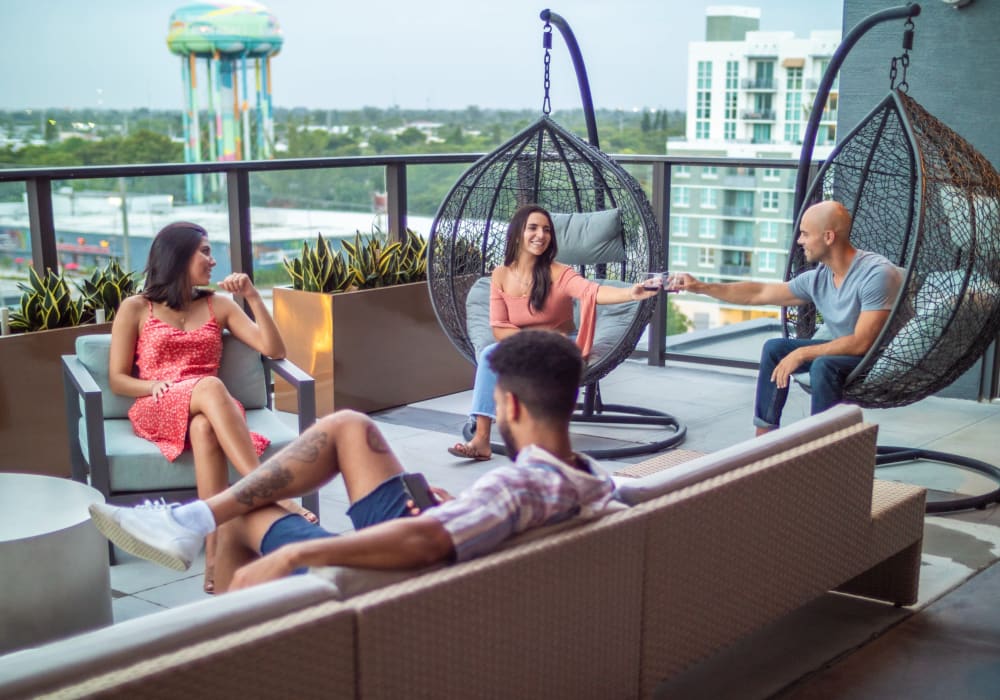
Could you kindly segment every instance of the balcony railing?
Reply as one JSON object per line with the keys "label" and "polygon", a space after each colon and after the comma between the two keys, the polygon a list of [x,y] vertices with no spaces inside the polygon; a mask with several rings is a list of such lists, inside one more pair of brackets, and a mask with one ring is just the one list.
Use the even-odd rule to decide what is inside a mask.
{"label": "balcony railing", "polygon": [[749,188],[751,189],[756,187],[756,178],[752,175],[726,175],[723,180],[723,184],[728,187],[737,188]]}
{"label": "balcony railing", "polygon": [[[222,206],[228,214],[230,267],[233,271],[254,274],[254,249],[250,178],[254,173],[377,167],[383,170],[387,198],[386,227],[392,237],[400,237],[407,228],[407,174],[411,168],[430,166],[439,167],[476,162],[482,154],[428,154],[422,155],[286,159],[261,161],[207,162],[192,164],[156,164],[17,169],[0,169],[0,183],[23,183],[27,202],[31,265],[41,274],[47,269],[60,269],[56,224],[53,208],[53,183],[75,180],[112,180],[142,177],[155,178],[211,173],[221,179],[225,196]],[[612,157],[639,177],[650,199],[654,214],[660,225],[664,258],[657,267],[669,270],[669,232],[664,223],[671,220],[671,166],[734,168],[795,168],[798,161],[771,159],[733,159],[722,157],[625,155]],[[648,351],[637,351],[637,356],[646,356],[649,364],[662,365],[673,354],[666,351],[667,304],[664,297],[660,299],[650,325]],[[684,355],[685,360],[741,367],[746,364],[717,358]],[[752,209],[744,207],[722,207],[728,215],[752,216]],[[749,265],[727,268],[727,275],[749,275]]]}
{"label": "balcony railing", "polygon": [[722,210],[723,216],[730,217],[749,217],[753,216],[753,206],[723,205]]}
{"label": "balcony railing", "polygon": [[750,121],[774,121],[776,114],[774,110],[747,110],[742,112],[742,119]]}
{"label": "balcony railing", "polygon": [[776,81],[772,78],[763,78],[759,79],[753,78],[747,78],[742,80],[741,85],[744,90],[759,91],[776,91]]}
{"label": "balcony railing", "polygon": [[721,242],[724,247],[752,247],[754,244],[754,239],[753,235],[747,234],[722,234]]}

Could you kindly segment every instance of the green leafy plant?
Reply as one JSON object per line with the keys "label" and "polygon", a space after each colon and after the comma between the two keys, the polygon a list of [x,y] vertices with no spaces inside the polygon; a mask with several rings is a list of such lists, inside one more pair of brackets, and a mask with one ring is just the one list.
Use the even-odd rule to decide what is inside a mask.
{"label": "green leafy plant", "polygon": [[72,299],[70,287],[63,275],[48,268],[44,277],[39,276],[33,268],[29,268],[29,283],[18,283],[18,287],[22,290],[19,309],[11,314],[9,323],[11,331],[15,333],[36,331],[76,326],[80,324],[83,311],[83,299]]}
{"label": "green leafy plant", "polygon": [[291,279],[293,288],[297,290],[330,293],[342,292],[350,285],[351,281],[347,266],[341,253],[333,251],[322,235],[318,234],[316,246],[311,249],[308,243],[303,243],[303,251],[300,257],[295,259],[284,259],[283,264]]}
{"label": "green leafy plant", "polygon": [[427,276],[427,241],[424,237],[410,229],[406,229],[406,238],[401,247],[399,257],[399,283],[411,283],[426,280]]}
{"label": "green leafy plant", "polygon": [[302,254],[296,259],[284,259],[283,264],[291,280],[293,289],[331,293],[356,289],[368,289],[426,280],[427,242],[423,236],[407,228],[404,242],[389,242],[385,234],[378,230],[368,234],[356,233],[353,241],[346,240],[341,243],[343,251],[335,251],[319,233],[315,248],[304,242]]}
{"label": "green leafy plant", "polygon": [[103,269],[95,270],[91,277],[78,286],[83,300],[81,323],[89,323],[95,321],[97,309],[104,309],[105,321],[112,321],[122,301],[126,298],[138,292],[137,273],[124,271],[117,259],[111,259]]}
{"label": "green leafy plant", "polygon": [[366,236],[359,231],[355,236],[354,242],[344,241],[342,245],[345,254],[352,287],[359,289],[369,289],[399,284],[399,263],[402,244],[398,242],[388,243],[383,236],[376,232]]}

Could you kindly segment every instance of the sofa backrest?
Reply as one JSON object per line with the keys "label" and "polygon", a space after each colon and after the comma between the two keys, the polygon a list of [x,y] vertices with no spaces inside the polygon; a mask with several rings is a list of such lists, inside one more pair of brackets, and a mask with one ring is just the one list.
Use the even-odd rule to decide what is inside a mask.
{"label": "sofa backrest", "polygon": [[313,576],[296,576],[125,621],[115,625],[0,657],[0,695],[7,697],[33,697],[71,683],[161,655],[190,648],[203,641],[279,617],[283,614],[330,601],[332,585]]}
{"label": "sofa backrest", "polygon": [[851,565],[870,538],[877,426],[857,423],[640,504],[627,513],[646,522],[641,697],[650,697],[658,682],[679,673],[699,659],[854,576]]}
{"label": "sofa backrest", "polygon": [[[267,395],[264,370],[259,354],[226,331],[223,335],[223,351],[220,367],[219,376],[231,394],[248,410],[266,407]],[[101,389],[104,418],[125,418],[135,399],[118,395],[111,391],[108,377],[111,337],[110,333],[78,336],[75,346],[77,357],[90,373]]]}
{"label": "sofa backrest", "polygon": [[617,481],[616,498],[630,505],[641,503],[704,480],[780,453],[841,429],[862,422],[862,411],[857,406],[841,404],[830,409],[759,437],[749,439],[726,448],[644,477]]}

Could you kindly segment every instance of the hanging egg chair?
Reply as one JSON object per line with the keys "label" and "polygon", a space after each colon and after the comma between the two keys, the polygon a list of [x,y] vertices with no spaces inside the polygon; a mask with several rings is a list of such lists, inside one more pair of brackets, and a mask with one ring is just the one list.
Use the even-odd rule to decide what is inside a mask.
{"label": "hanging egg chair", "polygon": [[[842,202],[852,214],[851,244],[857,249],[880,253],[904,271],[901,289],[880,335],[845,381],[844,400],[868,408],[891,408],[912,404],[950,385],[977,361],[1000,332],[1000,176],[987,159],[957,133],[929,113],[907,93],[906,71],[913,38],[913,18],[920,13],[919,4],[874,13],[856,26],[838,49],[818,90],[803,145],[796,191],[796,231],[808,206],[830,198]],[[817,124],[839,64],[858,37],[880,21],[907,17],[902,56],[892,62],[890,94],[832,150],[809,187],[805,187]],[[1000,482],[1000,469],[978,460],[927,450],[880,446],[877,463],[882,466],[920,459],[974,469]],[[784,310],[785,337],[812,338],[821,326],[814,306],[807,305]],[[983,495],[928,502],[927,512],[941,512],[981,506],[1000,500],[1000,488]],[[786,273],[787,281],[810,267],[800,246],[793,244]],[[902,81],[896,86],[897,62],[902,66]]]}
{"label": "hanging egg chair", "polygon": [[[906,271],[899,297],[879,338],[847,379],[844,400],[866,407],[885,408],[911,404],[950,385],[980,358],[1000,330],[1000,177],[988,161],[964,139],[926,111],[910,95],[895,89],[835,149],[819,172],[804,200],[836,199],[854,213],[850,240],[856,248],[880,253]],[[790,337],[811,337],[817,326],[813,307],[789,311],[785,320]],[[793,247],[788,280],[807,267],[801,247]]]}
{"label": "hanging egg chair", "polygon": [[[575,39],[562,17],[548,11],[541,14],[546,23],[546,92],[542,118],[472,165],[456,182],[440,206],[429,233],[428,283],[431,299],[441,325],[459,352],[474,364],[479,350],[495,341],[488,320],[489,275],[494,268],[503,264],[507,227],[515,211],[524,204],[537,203],[553,214],[559,251],[558,261],[575,266],[582,275],[609,284],[630,286],[643,280],[646,272],[663,268],[664,252],[653,210],[638,181],[598,148],[594,117],[582,61],[577,53],[573,53],[590,135],[590,144],[566,130],[549,117],[548,75],[551,22],[561,29],[572,51],[576,50]],[[597,306],[596,335],[581,384],[585,387],[584,400],[574,421],[652,425],[666,427],[672,434],[666,439],[631,447],[586,451],[594,457],[617,457],[663,450],[680,442],[687,430],[671,416],[651,409],[602,403],[597,382],[632,354],[654,310],[654,299],[639,302]],[[625,413],[627,417],[606,414]]]}

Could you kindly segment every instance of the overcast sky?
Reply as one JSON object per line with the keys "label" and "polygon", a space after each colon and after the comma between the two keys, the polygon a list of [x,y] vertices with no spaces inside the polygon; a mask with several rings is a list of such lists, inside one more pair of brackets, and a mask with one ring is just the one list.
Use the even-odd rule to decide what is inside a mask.
{"label": "overcast sky", "polygon": [[[264,3],[278,18],[284,35],[284,48],[273,60],[273,97],[275,106],[349,109],[363,106],[458,109],[471,105],[495,108],[541,107],[543,55],[539,12],[547,7],[563,16],[574,31],[586,63],[596,108],[684,108],[687,43],[704,38],[705,7],[726,4],[704,0],[565,0],[549,6],[542,0],[272,0]],[[182,0],[0,0],[0,22],[4,28],[6,64],[0,75],[0,109],[82,107],[177,109],[182,106],[180,58],[168,52],[165,40],[170,14],[187,3]],[[803,38],[813,29],[841,29],[843,0],[762,0],[742,4],[761,8],[761,30],[788,30]],[[556,29],[552,63],[552,109],[579,108],[579,96],[569,55]]]}

